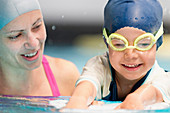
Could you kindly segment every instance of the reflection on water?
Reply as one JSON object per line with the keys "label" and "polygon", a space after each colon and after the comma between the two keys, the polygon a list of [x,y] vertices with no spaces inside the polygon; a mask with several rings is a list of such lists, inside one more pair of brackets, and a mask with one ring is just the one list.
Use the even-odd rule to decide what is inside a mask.
{"label": "reflection on water", "polygon": [[58,99],[60,98],[55,97],[19,97],[5,96],[1,96],[0,99],[0,113],[41,113],[46,112],[46,113],[54,111],[57,113],[58,112],[58,108],[57,110],[54,106],[49,105],[49,101],[51,100]]}
{"label": "reflection on water", "polygon": [[[69,97],[60,96],[60,97],[41,97],[43,96],[39,97],[35,96],[36,97],[20,97],[4,96],[0,96],[0,113],[59,113],[59,108],[58,110],[57,105],[60,106],[59,104],[63,101],[66,100],[68,101]],[[91,107],[93,108],[84,110],[82,109],[65,109],[62,111],[69,113],[67,112],[80,113],[92,113],[90,112],[96,113],[100,112],[109,113],[145,113],[157,113],[170,112],[170,108],[166,108],[158,110],[114,110],[111,108],[113,104],[113,101],[110,105],[110,102],[105,101],[105,102],[104,106],[93,106]],[[50,104],[51,101],[55,101],[58,102],[55,100],[60,100],[60,102],[53,105],[57,106],[55,107]]]}

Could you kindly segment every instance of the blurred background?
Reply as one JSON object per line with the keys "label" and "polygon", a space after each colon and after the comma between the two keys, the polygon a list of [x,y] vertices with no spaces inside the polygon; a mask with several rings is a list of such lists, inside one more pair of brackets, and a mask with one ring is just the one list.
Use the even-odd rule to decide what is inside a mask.
{"label": "blurred background", "polygon": [[[61,58],[66,59],[73,62],[78,68],[81,73],[83,67],[88,60],[92,57],[101,54],[103,54],[107,49],[104,43],[102,38],[103,18],[104,7],[107,1],[108,0],[39,0],[41,8],[43,13],[47,31],[47,39],[45,49],[45,54],[52,56]],[[161,3],[163,7],[164,14],[163,18],[164,24],[164,32],[165,30],[164,38],[164,42],[163,44],[157,53],[157,55],[158,63],[165,69],[170,71],[170,15],[170,7],[168,7],[168,4],[170,4],[170,0],[160,0]]]}

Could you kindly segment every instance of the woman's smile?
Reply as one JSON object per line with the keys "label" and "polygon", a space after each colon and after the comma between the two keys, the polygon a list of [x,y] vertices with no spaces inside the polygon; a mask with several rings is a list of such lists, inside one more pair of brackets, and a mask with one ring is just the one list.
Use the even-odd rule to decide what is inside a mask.
{"label": "woman's smile", "polygon": [[39,54],[40,50],[27,54],[23,54],[21,55],[25,60],[29,61],[33,61],[38,59],[39,58]]}

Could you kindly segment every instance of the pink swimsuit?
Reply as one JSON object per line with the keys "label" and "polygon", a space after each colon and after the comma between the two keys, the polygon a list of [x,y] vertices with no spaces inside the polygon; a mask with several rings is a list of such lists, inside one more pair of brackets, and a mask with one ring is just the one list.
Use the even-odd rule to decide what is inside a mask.
{"label": "pink swimsuit", "polygon": [[56,81],[51,69],[47,60],[44,55],[43,58],[42,62],[46,75],[50,85],[53,95],[53,96],[57,96],[55,97],[60,96],[60,94]]}

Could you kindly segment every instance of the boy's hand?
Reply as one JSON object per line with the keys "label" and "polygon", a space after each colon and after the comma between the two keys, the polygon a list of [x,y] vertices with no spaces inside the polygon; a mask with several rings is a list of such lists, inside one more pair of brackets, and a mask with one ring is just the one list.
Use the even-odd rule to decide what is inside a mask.
{"label": "boy's hand", "polygon": [[141,99],[140,100],[140,96],[138,94],[132,93],[133,94],[129,94],[122,103],[115,108],[116,109],[139,109],[137,110],[141,109],[144,109],[144,105]]}
{"label": "boy's hand", "polygon": [[81,97],[71,97],[69,102],[68,102],[64,108],[77,109],[87,109],[88,108],[87,104],[87,100],[85,98]]}
{"label": "boy's hand", "polygon": [[93,105],[103,105],[105,103],[101,101],[94,101],[90,104]]}

